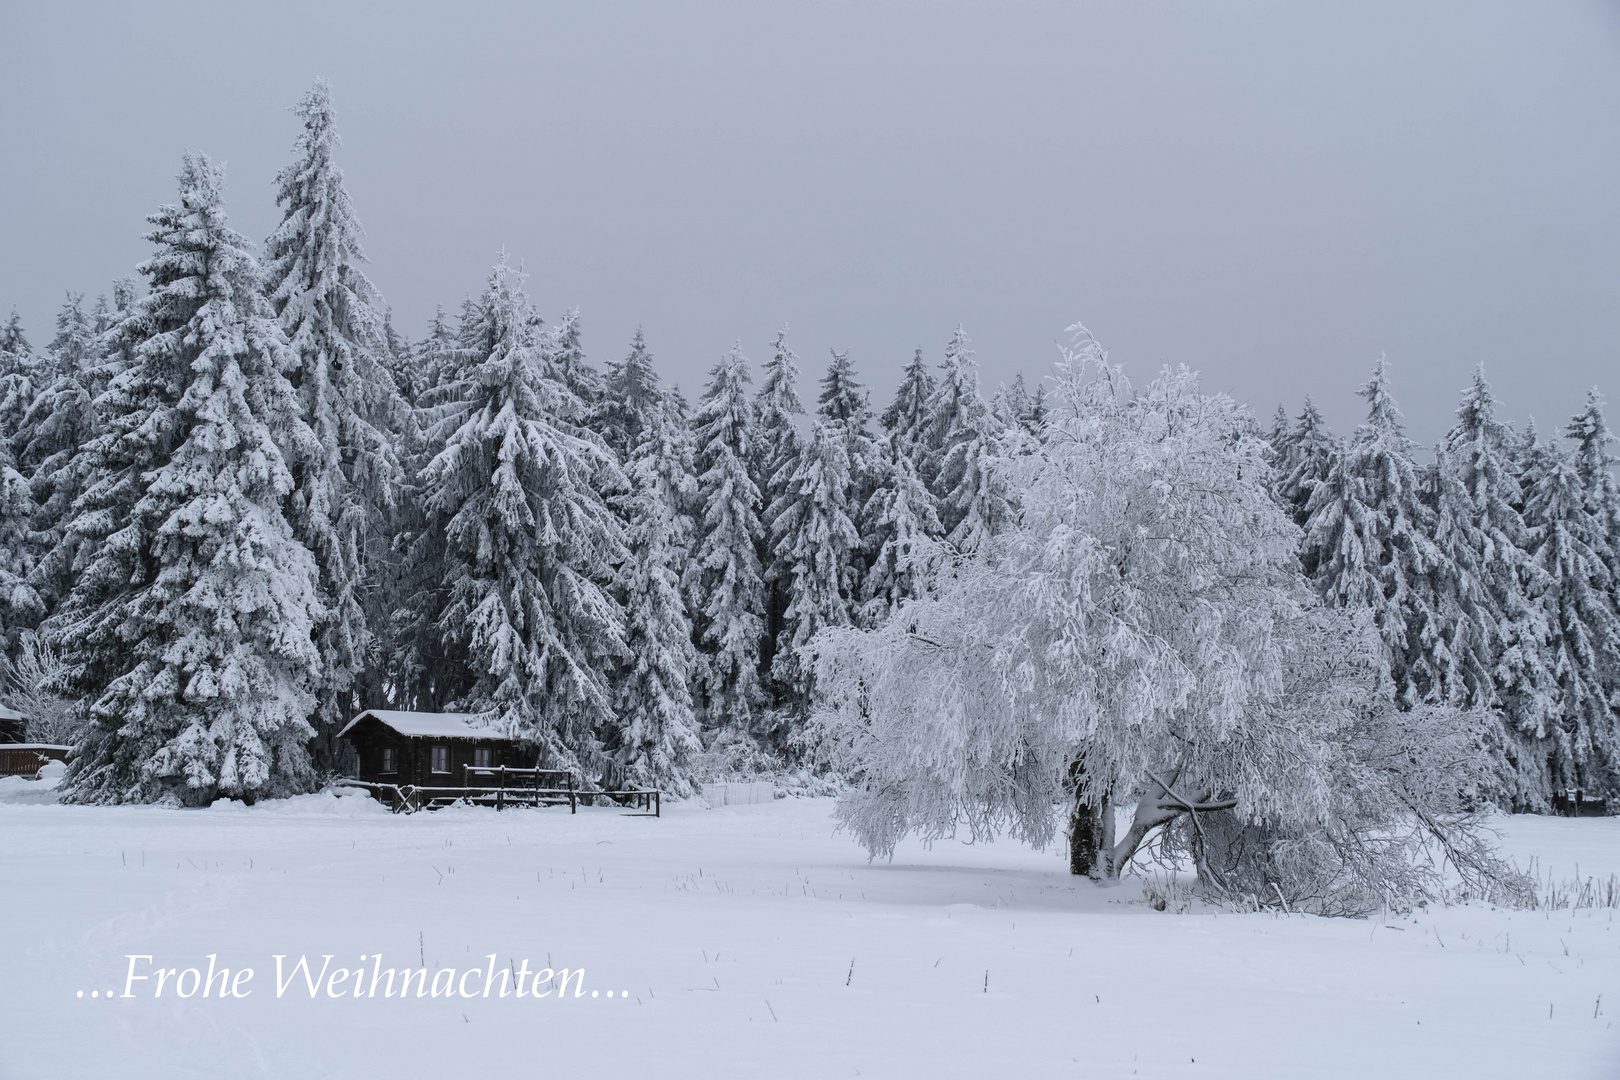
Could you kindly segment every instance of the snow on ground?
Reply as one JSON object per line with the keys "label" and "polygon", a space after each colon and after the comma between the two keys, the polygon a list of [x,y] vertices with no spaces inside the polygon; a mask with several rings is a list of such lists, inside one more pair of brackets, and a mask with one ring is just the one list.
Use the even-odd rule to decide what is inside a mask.
{"label": "snow on ground", "polygon": [[[325,796],[197,811],[54,806],[12,784],[0,792],[0,905],[8,932],[0,988],[0,1077],[295,1077],[616,1075],[632,1069],[663,1077],[1356,1077],[1612,1077],[1620,1074],[1620,936],[1610,911],[1547,914],[1458,907],[1387,921],[1151,910],[1134,881],[1107,890],[1067,876],[1059,856],[1013,845],[906,844],[891,863],[869,864],[849,838],[833,834],[829,799],[707,810],[689,803],[652,820],[602,809],[389,815],[367,798]],[[352,979],[312,1000],[301,977],[278,999],[273,954],[352,968],[379,952],[385,966],[449,969],[477,996],[490,962],[586,969],[584,998],[352,998]],[[1620,872],[1620,819],[1503,819],[1507,849],[1561,875]],[[124,999],[126,954],[152,954],[158,966],[253,968],[247,998],[151,996],[149,980]]]}

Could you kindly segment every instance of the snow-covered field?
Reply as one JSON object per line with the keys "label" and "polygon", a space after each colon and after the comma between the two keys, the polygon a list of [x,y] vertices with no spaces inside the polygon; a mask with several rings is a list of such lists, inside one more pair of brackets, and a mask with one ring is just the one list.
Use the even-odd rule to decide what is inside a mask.
{"label": "snow-covered field", "polygon": [[[676,805],[658,820],[604,810],[480,811],[392,816],[367,799],[314,796],[278,804],[197,811],[63,807],[14,780],[0,794],[0,905],[7,933],[0,990],[0,1074],[8,1078],[549,1076],[772,1077],[1608,1077],[1620,1075],[1620,937],[1610,910],[1547,914],[1458,907],[1387,921],[1151,910],[1135,880],[1107,890],[1067,876],[1059,856],[1014,845],[906,844],[891,864],[869,865],[859,847],[832,832],[830,800],[792,800],[715,810]],[[1560,876],[1620,872],[1620,820],[1510,819],[1501,822],[1508,851]],[[176,997],[173,978],[156,998],[149,978],[124,997],[129,954],[154,956],[151,968],[253,968],[242,998]],[[358,968],[395,967],[453,968],[467,996],[354,997],[354,981],[331,982],[339,967]],[[585,968],[585,996],[567,999],[480,995],[493,952],[498,966]],[[278,999],[273,955],[334,958],[313,1001],[300,974]]]}

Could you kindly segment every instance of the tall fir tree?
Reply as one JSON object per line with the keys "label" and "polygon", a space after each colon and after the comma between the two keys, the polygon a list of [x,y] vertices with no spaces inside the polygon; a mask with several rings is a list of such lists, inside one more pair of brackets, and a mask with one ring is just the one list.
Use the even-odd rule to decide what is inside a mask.
{"label": "tall fir tree", "polygon": [[88,448],[96,481],[74,508],[82,570],[48,634],[66,661],[61,688],[84,700],[93,723],[66,780],[69,799],[82,802],[171,802],[202,805],[219,796],[248,799],[307,790],[314,778],[306,746],[320,661],[311,637],[322,614],[312,556],[296,539],[283,511],[293,483],[280,447],[313,441],[285,374],[296,362],[265,298],[249,242],[226,224],[222,198],[223,171],[200,155],[187,155],[180,177],[180,201],[149,217],[156,254],[140,268],[152,287],[114,330],[114,350],[131,358],[97,401],[103,427]]}
{"label": "tall fir tree", "polygon": [[101,374],[104,333],[97,333],[97,317],[83,310],[82,296],[71,295],[57,318],[58,333],[47,350],[52,379],[36,396],[15,439],[20,465],[29,477],[36,510],[32,533],[39,555],[33,581],[48,610],[53,610],[71,588],[76,543],[67,527],[75,501],[90,483],[90,458],[81,451],[92,442],[96,432],[93,398],[105,381]]}
{"label": "tall fir tree", "polygon": [[458,704],[500,730],[538,748],[542,760],[556,767],[591,767],[601,764],[601,741],[614,727],[611,677],[624,652],[623,613],[608,591],[613,573],[626,559],[622,529],[603,495],[625,487],[618,462],[583,425],[585,406],[551,370],[542,332],[518,273],[502,256],[462,337],[481,359],[465,368],[459,381],[443,388],[447,403],[428,436],[438,450],[421,474],[422,495],[431,528],[441,537],[445,553],[445,594],[439,626],[446,651],[464,657],[467,683]]}
{"label": "tall fir tree", "polygon": [[1603,413],[1604,399],[1597,387],[1588,390],[1584,410],[1572,418],[1565,435],[1576,444],[1573,449],[1575,465],[1586,493],[1587,507],[1606,537],[1607,542],[1603,557],[1612,577],[1620,582],[1620,487],[1615,472],[1617,461],[1611,449],[1616,439],[1608,427]]}
{"label": "tall fir tree", "polygon": [[[869,395],[860,381],[847,351],[833,350],[831,362],[821,382],[817,413],[823,422],[838,425],[844,438],[848,472],[844,506],[859,535],[865,536],[876,527],[863,518],[864,511],[874,492],[891,475],[890,442],[876,436],[871,427],[873,415],[869,406]],[[865,577],[870,564],[869,553],[865,545],[858,543],[848,550],[850,587],[848,593],[851,603],[858,598],[859,584]]]}
{"label": "tall fir tree", "polygon": [[[954,437],[975,431],[983,425],[982,417],[990,412],[980,393],[978,367],[962,326],[958,325],[946,347],[939,378],[925,406],[926,417],[923,430],[923,456],[918,470],[938,498],[942,496],[939,473]],[[948,513],[941,513],[948,529],[952,524]]]}
{"label": "tall fir tree", "polygon": [[978,549],[988,537],[1003,529],[1012,517],[1008,491],[995,462],[1004,454],[1004,430],[979,392],[978,368],[960,324],[946,349],[941,378],[929,403],[930,428],[927,481],[937,500],[938,513],[948,541],[960,551],[969,552]]}
{"label": "tall fir tree", "polygon": [[339,144],[329,84],[319,79],[293,110],[304,125],[294,147],[294,160],[276,177],[283,219],[266,243],[266,291],[298,360],[292,376],[304,417],[316,440],[310,447],[285,446],[296,478],[291,515],[301,540],[315,554],[327,616],[316,633],[322,661],[316,720],[318,765],[329,768],[342,761],[347,749],[336,739],[336,732],[362,702],[356,700],[357,681],[363,676],[372,635],[364,605],[367,537],[380,531],[385,512],[396,496],[402,473],[392,433],[402,422],[404,407],[387,367],[388,349],[378,293],[362,272],[361,230],[334,156]]}
{"label": "tall fir tree", "polygon": [[45,614],[45,605],[33,586],[37,550],[30,532],[30,523],[36,512],[28,480],[17,470],[9,444],[0,439],[0,658],[13,659],[21,642],[22,634],[36,627]]}
{"label": "tall fir tree", "polygon": [[32,347],[26,336],[19,313],[14,309],[3,326],[0,326],[0,377],[21,373],[31,374],[35,360]]}
{"label": "tall fir tree", "polygon": [[931,421],[930,404],[937,384],[924,359],[922,348],[917,348],[913,358],[906,367],[894,399],[882,414],[881,423],[890,440],[894,455],[907,457],[919,475],[925,475]]}
{"label": "tall fir tree", "polygon": [[12,444],[22,427],[24,418],[39,388],[42,376],[41,365],[23,331],[18,314],[14,311],[6,325],[0,328],[0,439]]}
{"label": "tall fir tree", "polygon": [[[1296,522],[1303,527],[1309,515],[1308,506],[1315,487],[1329,475],[1343,451],[1341,442],[1328,427],[1319,410],[1307,395],[1300,415],[1288,432],[1283,453],[1275,463],[1279,497]],[[1314,573],[1314,566],[1306,565],[1307,577]]]}
{"label": "tall fir tree", "polygon": [[1435,603],[1448,664],[1437,672],[1443,683],[1437,698],[1468,706],[1501,708],[1514,743],[1504,749],[1514,768],[1510,800],[1522,807],[1544,806],[1547,793],[1544,743],[1559,713],[1557,683],[1547,665],[1548,623],[1537,598],[1546,588],[1545,578],[1527,555],[1532,537],[1519,510],[1524,500],[1511,460],[1514,433],[1496,418],[1496,402],[1482,370],[1477,369],[1457,411],[1457,421],[1438,447],[1435,538],[1441,556],[1435,582]]}
{"label": "tall fir tree", "polygon": [[764,589],[758,551],[762,534],[758,513],[760,495],[747,467],[754,454],[752,411],[746,392],[752,377],[739,343],[711,371],[711,378],[694,419],[698,451],[698,535],[688,583],[699,648],[697,683],[701,689],[706,725],[720,744],[745,748],[755,735],[756,712],[763,702],[758,670],[763,624]]}
{"label": "tall fir tree", "polygon": [[454,379],[460,366],[459,354],[460,344],[459,334],[441,305],[436,307],[434,316],[429,323],[427,335],[415,345],[413,352],[417,373],[415,383],[417,404],[426,399],[431,391],[446,381]]}
{"label": "tall fir tree", "polygon": [[624,360],[610,365],[604,382],[601,407],[601,432],[608,445],[627,464],[643,439],[662,418],[664,411],[664,400],[643,331],[638,327],[632,340],[630,350]]}
{"label": "tall fir tree", "polygon": [[416,363],[415,349],[409,339],[394,327],[392,309],[386,309],[383,314],[382,325],[383,343],[380,358],[388,372],[406,412],[415,407],[418,399],[425,388],[420,371]]}
{"label": "tall fir tree", "polygon": [[850,475],[850,500],[855,507],[862,505],[876,485],[881,474],[885,448],[871,429],[873,417],[869,404],[869,395],[860,381],[847,351],[832,350],[832,359],[820,385],[817,414],[823,421],[839,424],[843,434]]}
{"label": "tall fir tree", "polygon": [[938,541],[943,535],[933,497],[917,475],[911,459],[898,452],[890,460],[888,474],[867,501],[861,516],[864,544],[868,550],[867,571],[861,586],[857,621],[863,628],[876,628],[904,603],[925,596],[943,555]]}
{"label": "tall fir tree", "polygon": [[850,610],[861,583],[853,557],[861,542],[850,514],[849,498],[850,484],[847,436],[840,421],[821,418],[814,424],[811,437],[775,505],[770,509],[772,553],[788,568],[789,599],[782,632],[776,648],[773,675],[793,690],[796,702],[807,705],[810,696],[812,666],[802,651],[823,627],[851,625]]}
{"label": "tall fir tree", "polygon": [[1044,426],[1044,412],[1043,391],[1038,383],[1034,395],[1029,391],[1023,373],[1019,371],[1011,383],[1002,383],[991,403],[992,413],[1005,429],[1017,429],[1030,436],[1038,439]]}
{"label": "tall fir tree", "polygon": [[1422,502],[1419,475],[1389,384],[1387,363],[1381,357],[1361,394],[1368,402],[1370,414],[1342,455],[1335,458],[1327,476],[1315,484],[1308,503],[1302,561],[1314,569],[1313,582],[1329,606],[1370,609],[1385,648],[1398,699],[1408,706],[1420,700],[1433,677],[1429,652],[1439,629],[1427,595],[1426,582],[1437,570],[1441,556],[1433,541],[1432,511]]}
{"label": "tall fir tree", "polygon": [[759,555],[764,586],[763,631],[760,658],[762,674],[774,673],[777,645],[783,637],[786,613],[791,597],[791,570],[784,557],[777,554],[770,538],[774,535],[773,514],[789,484],[802,452],[802,439],[797,426],[805,411],[796,386],[799,378],[798,358],[787,342],[788,327],[781,327],[773,343],[772,356],[763,366],[760,388],[754,399],[754,433],[750,474],[759,493],[761,511]]}
{"label": "tall fir tree", "polygon": [[1577,455],[1538,443],[1529,453],[1535,479],[1526,496],[1525,519],[1531,533],[1530,557],[1546,583],[1540,601],[1548,622],[1550,649],[1549,665],[1559,688],[1560,721],[1552,734],[1549,764],[1554,789],[1572,788],[1609,794],[1620,793],[1620,749],[1616,739],[1617,707],[1620,703],[1620,614],[1615,607],[1616,584],[1604,558],[1607,539],[1601,520],[1593,512]]}
{"label": "tall fir tree", "polygon": [[577,306],[566,310],[545,335],[545,351],[554,374],[582,403],[584,417],[593,430],[599,427],[599,413],[604,391],[602,374],[586,360],[583,347],[581,314]]}
{"label": "tall fir tree", "polygon": [[682,795],[691,794],[690,762],[702,750],[690,689],[695,659],[691,625],[681,588],[683,530],[677,501],[681,494],[668,483],[680,466],[669,458],[677,443],[665,435],[665,420],[655,412],[644,429],[644,440],[633,449],[628,469],[631,488],[626,515],[628,556],[619,572],[618,592],[626,614],[627,665],[617,681],[615,697],[620,737],[614,755],[628,782]]}

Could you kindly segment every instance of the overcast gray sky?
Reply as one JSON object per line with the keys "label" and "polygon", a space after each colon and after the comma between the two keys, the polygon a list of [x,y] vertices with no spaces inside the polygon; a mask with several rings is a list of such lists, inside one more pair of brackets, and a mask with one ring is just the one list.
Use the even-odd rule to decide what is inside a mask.
{"label": "overcast gray sky", "polygon": [[593,360],[617,358],[641,323],[664,373],[694,397],[711,362],[737,337],[756,363],[783,322],[812,379],[833,347],[851,350],[881,409],[915,345],[935,361],[958,320],[977,347],[986,383],[1047,370],[1066,325],[1082,319],[1139,380],[1164,363],[1186,363],[1265,414],[1312,394],[1341,432],[1362,417],[1354,390],[1384,351],[1414,436],[1429,443],[1445,428],[1471,367],[1483,360],[1511,419],[1561,425],[1594,382],[1620,400],[1620,5],[1609,3],[945,3],[470,3],[83,4],[7,1],[0,8],[0,315],[15,305],[41,346],[66,289],[96,294],[146,256],[143,215],[171,198],[183,148],[228,161],[232,224],[259,239],[275,225],[272,180],[297,131],[288,107],[318,74],[333,81],[349,187],[367,231],[372,274],[407,333],[420,335],[432,310],[478,290],[502,245],[524,261],[543,315],[579,305]]}

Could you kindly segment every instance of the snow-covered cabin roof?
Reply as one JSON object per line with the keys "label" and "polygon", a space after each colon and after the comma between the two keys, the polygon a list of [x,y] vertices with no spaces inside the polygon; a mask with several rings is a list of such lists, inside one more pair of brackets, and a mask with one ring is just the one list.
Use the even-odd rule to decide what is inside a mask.
{"label": "snow-covered cabin roof", "polygon": [[402,735],[427,737],[493,739],[503,737],[491,729],[477,723],[476,714],[415,712],[372,709],[358,714],[339,733],[339,737],[346,735],[365,719],[374,719]]}
{"label": "snow-covered cabin roof", "polygon": [[0,704],[0,721],[21,721],[25,719],[22,715],[4,704]]}

